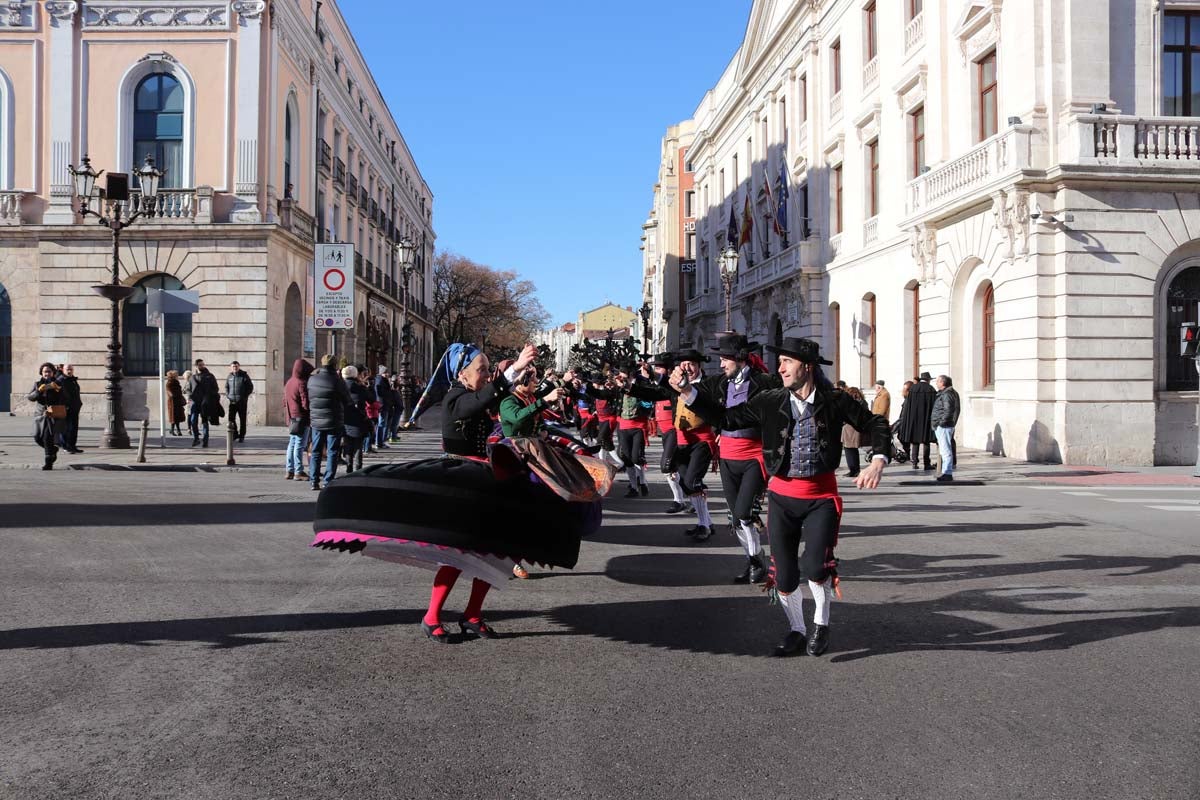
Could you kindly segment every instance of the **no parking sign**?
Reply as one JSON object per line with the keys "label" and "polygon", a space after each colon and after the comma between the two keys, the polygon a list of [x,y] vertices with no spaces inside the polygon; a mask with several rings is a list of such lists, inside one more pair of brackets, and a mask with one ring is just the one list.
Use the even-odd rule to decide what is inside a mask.
{"label": "no parking sign", "polygon": [[322,243],[315,245],[314,315],[314,326],[319,329],[354,329],[354,254],[353,245],[345,243]]}

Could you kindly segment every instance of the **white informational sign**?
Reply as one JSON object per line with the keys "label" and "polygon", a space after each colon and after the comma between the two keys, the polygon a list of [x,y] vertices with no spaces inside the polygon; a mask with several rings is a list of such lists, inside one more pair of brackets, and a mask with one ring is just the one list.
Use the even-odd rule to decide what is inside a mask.
{"label": "white informational sign", "polygon": [[345,243],[323,243],[315,245],[315,252],[313,320],[315,329],[353,329],[355,324],[354,299],[354,254],[353,245]]}
{"label": "white informational sign", "polygon": [[166,397],[165,389],[165,313],[179,313],[194,314],[199,311],[199,292],[192,290],[161,290],[152,288],[147,290],[146,305],[147,326],[158,329],[159,414],[160,420],[160,447],[165,447]]}

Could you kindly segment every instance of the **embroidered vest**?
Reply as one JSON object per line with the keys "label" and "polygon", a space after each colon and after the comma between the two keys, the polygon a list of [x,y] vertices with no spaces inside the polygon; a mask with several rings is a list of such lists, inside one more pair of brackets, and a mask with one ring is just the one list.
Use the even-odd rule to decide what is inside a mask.
{"label": "embroidered vest", "polygon": [[[728,382],[725,401],[725,408],[732,408],[745,403],[748,399],[751,385],[751,381],[747,378],[739,384],[732,380]],[[736,438],[757,439],[761,437],[758,428],[751,427],[736,430],[724,429],[720,432],[723,437]]]}
{"label": "embroidered vest", "polygon": [[803,411],[793,424],[790,459],[787,477],[812,477],[821,473],[823,469],[817,426],[810,404],[801,404]]}

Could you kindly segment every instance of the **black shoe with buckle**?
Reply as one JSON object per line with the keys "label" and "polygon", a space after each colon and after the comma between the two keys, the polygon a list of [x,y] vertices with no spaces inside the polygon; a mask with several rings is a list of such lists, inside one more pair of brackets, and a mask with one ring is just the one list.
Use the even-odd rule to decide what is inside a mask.
{"label": "black shoe with buckle", "polygon": [[441,644],[450,644],[450,635],[441,624],[430,625],[422,621],[421,628],[425,635],[434,642]]}
{"label": "black shoe with buckle", "polygon": [[477,637],[487,639],[494,639],[499,638],[499,634],[484,621],[482,619],[477,622],[472,622],[462,617],[458,622],[461,632],[465,637],[469,633]]}
{"label": "black shoe with buckle", "polygon": [[698,542],[702,542],[711,538],[714,534],[713,528],[709,526],[698,525],[688,534]]}
{"label": "black shoe with buckle", "polygon": [[807,653],[811,656],[819,656],[827,651],[829,644],[829,625],[814,625],[814,627],[807,637]]}
{"label": "black shoe with buckle", "polygon": [[683,512],[688,507],[684,504],[679,502],[673,502],[666,508],[665,513],[670,514],[675,514]]}
{"label": "black shoe with buckle", "polygon": [[760,555],[749,558],[750,568],[748,578],[748,582],[752,584],[760,584],[767,578],[768,571]]}
{"label": "black shoe with buckle", "polygon": [[778,645],[773,649],[773,655],[777,657],[787,657],[804,653],[804,647],[806,639],[805,633],[800,631],[790,631]]}
{"label": "black shoe with buckle", "polygon": [[747,559],[745,567],[742,572],[733,578],[733,583],[738,584],[749,584],[751,581],[751,574],[753,570],[753,564],[751,559]]}

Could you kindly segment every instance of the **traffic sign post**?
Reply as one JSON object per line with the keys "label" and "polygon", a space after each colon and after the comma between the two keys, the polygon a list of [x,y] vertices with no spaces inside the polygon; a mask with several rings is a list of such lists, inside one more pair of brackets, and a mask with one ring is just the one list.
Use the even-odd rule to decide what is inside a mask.
{"label": "traffic sign post", "polygon": [[165,384],[165,313],[182,313],[193,314],[199,311],[199,292],[192,290],[169,290],[147,289],[146,306],[147,326],[158,328],[159,407],[160,415],[160,448],[165,447],[165,423],[166,409]]}
{"label": "traffic sign post", "polygon": [[355,317],[354,300],[354,246],[347,243],[320,243],[315,246],[314,281],[314,328],[318,330],[329,330],[336,349],[336,331],[341,330],[353,330]]}

